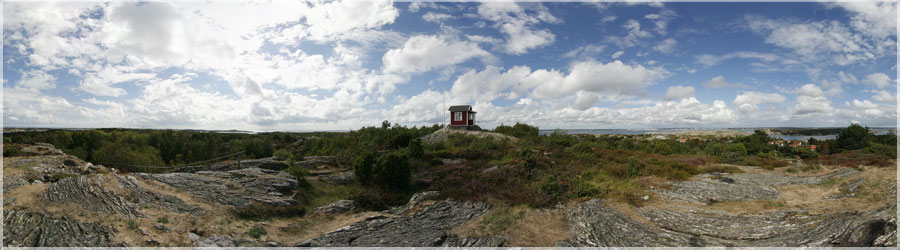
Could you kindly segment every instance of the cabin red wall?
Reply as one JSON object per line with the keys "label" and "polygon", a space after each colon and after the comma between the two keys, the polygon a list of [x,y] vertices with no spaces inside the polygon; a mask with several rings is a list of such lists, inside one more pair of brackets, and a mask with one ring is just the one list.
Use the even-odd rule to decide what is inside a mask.
{"label": "cabin red wall", "polygon": [[468,116],[467,118],[468,114],[467,112],[462,112],[462,120],[460,121],[455,121],[454,118],[454,113],[457,113],[455,112],[450,112],[450,125],[466,126],[467,124]]}

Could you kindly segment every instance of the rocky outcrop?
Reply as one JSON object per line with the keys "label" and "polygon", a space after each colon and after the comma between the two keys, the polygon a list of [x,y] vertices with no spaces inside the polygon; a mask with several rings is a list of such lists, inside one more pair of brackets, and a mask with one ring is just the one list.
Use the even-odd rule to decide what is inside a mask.
{"label": "rocky outcrop", "polygon": [[410,199],[406,205],[398,207],[395,207],[387,211],[388,213],[397,214],[402,214],[407,212],[411,210],[423,202],[427,200],[433,199],[439,196],[441,194],[437,191],[427,191],[425,192],[415,193]]}
{"label": "rocky outcrop", "polygon": [[[77,204],[87,211],[107,213],[117,213],[127,217],[146,217],[138,208],[145,207],[161,207],[170,211],[181,213],[190,213],[194,215],[201,215],[206,210],[188,204],[177,197],[150,192],[141,187],[133,176],[111,175],[88,175],[69,177],[51,184],[42,194],[43,199],[50,202],[69,203]],[[116,189],[110,187],[118,187]]]}
{"label": "rocky outcrop", "polygon": [[656,191],[661,197],[669,201],[699,204],[709,204],[717,202],[732,201],[775,200],[780,196],[775,187],[789,185],[806,185],[819,184],[826,180],[836,178],[848,178],[859,174],[859,170],[846,168],[824,175],[818,176],[798,177],[781,175],[769,173],[705,174],[695,176],[694,180],[681,182],[672,182],[670,189]]}
{"label": "rocky outcrop", "polygon": [[289,174],[279,171],[256,168],[246,168],[224,172],[218,171],[203,171],[195,173],[140,174],[136,174],[141,177],[155,180],[169,185],[177,189],[183,190],[199,198],[225,205],[229,205],[242,208],[252,205],[252,202],[274,206],[291,206],[300,204],[297,200],[285,196],[286,193],[292,191],[298,184],[295,178]]}
{"label": "rocky outcrop", "polygon": [[22,211],[4,211],[3,245],[10,247],[110,247],[116,245],[112,241],[113,234],[116,232],[114,228],[96,223],[79,222],[66,217],[54,217],[43,213]]}
{"label": "rocky outcrop", "polygon": [[640,213],[652,223],[640,222],[632,219],[594,199],[579,205],[569,213],[568,218],[570,230],[574,236],[568,243],[577,246],[614,246],[637,247],[686,246],[874,246],[877,239],[879,244],[896,235],[896,204],[865,213],[844,213],[821,215],[808,215],[796,212],[780,212],[752,215],[732,215],[700,210],[686,212],[653,208],[641,209]]}
{"label": "rocky outcrop", "polygon": [[44,200],[51,202],[70,203],[74,203],[79,205],[87,211],[109,213],[111,212],[120,214],[126,217],[147,217],[139,211],[139,207],[133,202],[128,201],[118,194],[104,187],[105,183],[110,181],[109,176],[99,175],[89,175],[87,176],[78,176],[66,178],[51,184],[42,194]]}
{"label": "rocky outcrop", "polygon": [[440,143],[446,141],[450,136],[455,135],[474,136],[480,138],[489,138],[497,140],[501,140],[505,139],[514,142],[518,140],[518,138],[497,133],[493,132],[481,131],[466,130],[458,129],[451,129],[448,127],[446,127],[436,131],[431,134],[420,137],[423,143],[429,144],[436,143]]}
{"label": "rocky outcrop", "polygon": [[455,239],[449,236],[445,231],[454,228],[464,222],[488,212],[492,208],[489,204],[477,202],[444,200],[422,209],[411,215],[394,217],[375,216],[303,242],[297,245],[303,247],[354,247],[358,246],[373,247],[401,246],[408,247],[432,247],[443,246],[445,242],[449,244],[474,246],[476,244],[496,244],[498,239]]}

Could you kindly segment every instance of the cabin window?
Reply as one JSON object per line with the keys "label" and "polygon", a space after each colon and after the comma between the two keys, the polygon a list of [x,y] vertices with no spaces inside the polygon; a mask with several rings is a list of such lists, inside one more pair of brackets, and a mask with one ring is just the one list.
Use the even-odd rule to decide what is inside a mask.
{"label": "cabin window", "polygon": [[454,121],[462,121],[462,112],[454,112]]}
{"label": "cabin window", "polygon": [[474,121],[475,119],[475,113],[470,113],[469,116],[469,120],[470,120]]}

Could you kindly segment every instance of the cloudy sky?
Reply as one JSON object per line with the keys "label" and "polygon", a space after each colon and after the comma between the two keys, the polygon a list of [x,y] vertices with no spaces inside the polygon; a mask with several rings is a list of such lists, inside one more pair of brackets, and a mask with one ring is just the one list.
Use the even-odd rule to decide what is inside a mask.
{"label": "cloudy sky", "polygon": [[609,128],[845,126],[855,121],[868,126],[897,126],[897,7],[895,3],[530,3],[499,2],[431,3],[338,1],[320,2],[275,1],[271,2],[37,3],[3,3],[3,126],[8,127],[115,127],[274,130],[344,130],[376,125],[385,120],[410,126],[442,123],[448,118],[448,105],[472,104],[478,113],[478,123],[484,127],[524,122],[546,128]]}

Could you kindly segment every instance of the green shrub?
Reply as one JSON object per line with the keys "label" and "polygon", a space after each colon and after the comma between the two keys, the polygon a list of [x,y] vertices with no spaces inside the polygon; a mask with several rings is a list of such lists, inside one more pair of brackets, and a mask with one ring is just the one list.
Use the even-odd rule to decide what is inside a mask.
{"label": "green shrub", "polygon": [[530,148],[526,148],[522,150],[521,150],[519,154],[523,162],[523,167],[524,165],[525,169],[532,170],[537,168],[537,160],[534,154]]}
{"label": "green shrub", "polygon": [[628,164],[627,171],[628,176],[632,178],[640,175],[641,166],[640,165],[634,158],[629,158]]}
{"label": "green shrub", "polygon": [[257,225],[255,225],[248,231],[248,235],[253,238],[257,238],[257,239],[264,235],[267,235],[267,231],[261,226]]}
{"label": "green shrub", "polygon": [[292,153],[284,149],[280,149],[276,151],[275,151],[272,156],[278,158],[289,161],[290,164],[294,164],[293,163],[291,160],[294,158]]}
{"label": "green shrub", "polygon": [[18,146],[10,145],[3,145],[3,157],[10,157],[17,156],[20,154],[21,150]]}
{"label": "green shrub", "polygon": [[421,158],[424,154],[424,151],[422,143],[420,139],[416,138],[409,141],[409,144],[406,151],[409,158],[417,159]]}
{"label": "green shrub", "polygon": [[405,155],[397,153],[389,153],[379,157],[376,161],[374,172],[374,181],[377,186],[391,190],[404,190],[408,187],[411,180],[411,171],[408,159]]}
{"label": "green shrub", "polygon": [[374,166],[376,161],[376,153],[372,151],[365,151],[354,161],[353,166],[354,173],[360,183],[364,185],[367,185],[371,183],[373,179]]}
{"label": "green shrub", "polygon": [[167,217],[161,217],[157,219],[157,223],[167,224],[169,222]]}

